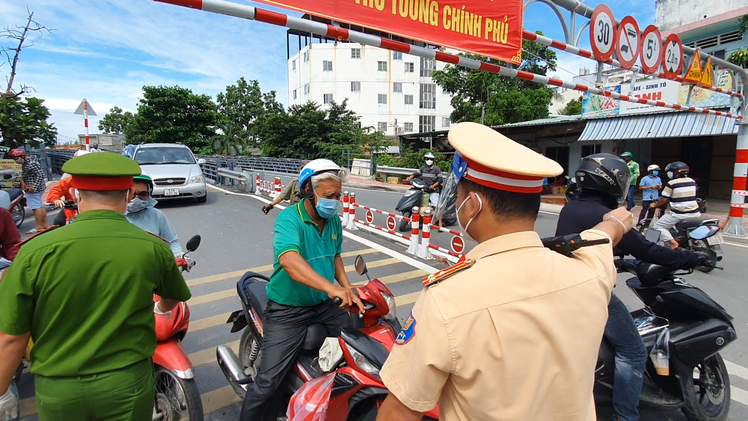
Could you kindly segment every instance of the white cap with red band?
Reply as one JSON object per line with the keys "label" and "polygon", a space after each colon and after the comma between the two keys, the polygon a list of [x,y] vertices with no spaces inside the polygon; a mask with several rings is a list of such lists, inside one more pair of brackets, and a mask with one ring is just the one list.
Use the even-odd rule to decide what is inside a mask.
{"label": "white cap with red band", "polygon": [[470,122],[454,124],[448,132],[449,142],[457,152],[454,159],[452,169],[458,180],[463,176],[476,183],[489,188],[526,194],[541,193],[545,178],[558,176],[564,169],[556,162],[510,139],[487,126]]}

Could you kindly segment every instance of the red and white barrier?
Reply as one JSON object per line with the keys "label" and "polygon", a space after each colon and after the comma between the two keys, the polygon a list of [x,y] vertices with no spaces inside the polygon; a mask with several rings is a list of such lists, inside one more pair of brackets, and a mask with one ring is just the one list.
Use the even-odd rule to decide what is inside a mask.
{"label": "red and white barrier", "polygon": [[346,191],[343,194],[343,204],[342,225],[345,227],[347,227],[349,219],[349,193],[350,192]]}
{"label": "red and white barrier", "polygon": [[395,229],[389,229],[389,227],[382,227],[375,224],[364,221],[354,218],[353,220],[354,222],[362,225],[385,233],[394,236],[396,241],[406,244],[410,244],[413,238],[409,235],[398,233]]}
{"label": "red and white barrier", "polygon": [[432,212],[430,208],[426,208],[424,212],[424,218],[422,234],[420,245],[417,256],[423,259],[429,260],[433,259],[433,255],[429,252],[430,238],[430,228],[431,224]]}
{"label": "red and white barrier", "polygon": [[418,255],[420,234],[419,230],[420,220],[420,210],[417,206],[412,208],[411,233],[411,242],[407,251],[409,253],[414,255]]}
{"label": "red and white barrier", "polygon": [[275,177],[274,184],[274,191],[273,196],[274,198],[280,195],[282,189],[282,185],[280,177]]}
{"label": "red and white barrier", "polygon": [[349,196],[349,217],[347,226],[344,228],[354,231],[358,230],[355,223],[356,215],[356,209],[355,193],[351,192]]}

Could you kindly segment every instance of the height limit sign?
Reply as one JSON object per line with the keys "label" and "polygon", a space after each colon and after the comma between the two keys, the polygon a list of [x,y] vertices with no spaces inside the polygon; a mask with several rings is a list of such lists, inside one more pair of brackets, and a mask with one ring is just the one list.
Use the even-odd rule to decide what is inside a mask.
{"label": "height limit sign", "polygon": [[610,8],[603,4],[599,4],[594,10],[591,20],[590,37],[590,42],[595,59],[599,61],[606,61],[612,58],[614,50],[616,30],[615,18]]}
{"label": "height limit sign", "polygon": [[641,47],[641,39],[638,25],[634,18],[630,16],[626,16],[621,21],[621,23],[617,30],[616,43],[616,52],[618,60],[623,68],[628,70],[632,69],[638,57]]}

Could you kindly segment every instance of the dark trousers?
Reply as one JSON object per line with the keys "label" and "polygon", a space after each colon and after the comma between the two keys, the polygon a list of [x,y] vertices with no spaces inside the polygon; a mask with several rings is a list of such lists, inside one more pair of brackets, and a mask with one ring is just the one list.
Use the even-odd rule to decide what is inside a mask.
{"label": "dark trousers", "polygon": [[627,210],[630,210],[629,211],[635,207],[635,202],[634,198],[636,190],[636,186],[635,185],[631,185],[630,187],[629,185],[629,190],[627,196]]}
{"label": "dark trousers", "polygon": [[342,328],[352,326],[349,314],[334,304],[331,299],[321,304],[309,307],[291,307],[269,301],[265,313],[263,329],[264,333],[260,365],[257,376],[249,386],[241,410],[240,421],[255,421],[270,420],[275,421],[277,414],[267,412],[270,401],[279,386],[295,363],[304,341],[306,329],[309,325],[317,323],[322,324],[326,327],[329,336],[338,336]]}
{"label": "dark trousers", "polygon": [[657,208],[652,205],[657,201],[644,200],[642,203],[642,209],[639,216],[637,224],[641,224],[645,217],[650,219],[654,217],[655,212]]}
{"label": "dark trousers", "polygon": [[626,306],[615,294],[611,294],[611,298],[608,307],[609,313],[603,336],[613,345],[615,356],[615,369],[613,391],[613,410],[620,421],[637,421],[639,417],[638,408],[644,373],[648,356],[647,351],[631,315]]}

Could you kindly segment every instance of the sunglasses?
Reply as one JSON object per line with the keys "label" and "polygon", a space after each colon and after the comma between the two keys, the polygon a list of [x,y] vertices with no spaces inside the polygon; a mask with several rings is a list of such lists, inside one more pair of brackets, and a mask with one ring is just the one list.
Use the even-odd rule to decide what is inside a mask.
{"label": "sunglasses", "polygon": [[147,191],[143,191],[139,192],[134,192],[134,195],[142,200],[148,200],[150,196],[149,192]]}

